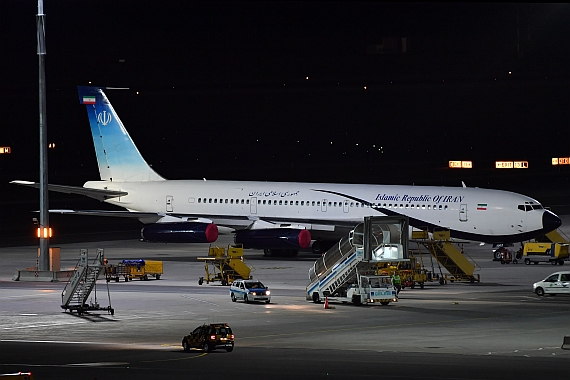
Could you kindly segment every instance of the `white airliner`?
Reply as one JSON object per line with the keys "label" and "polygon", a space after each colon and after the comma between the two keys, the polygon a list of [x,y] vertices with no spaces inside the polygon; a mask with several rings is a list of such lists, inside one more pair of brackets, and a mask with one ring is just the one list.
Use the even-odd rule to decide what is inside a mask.
{"label": "white airliner", "polygon": [[[552,231],[561,226],[561,220],[534,199],[517,193],[497,190],[462,187],[449,187],[276,182],[181,180],[166,180],[154,171],[142,157],[104,92],[105,88],[79,86],[79,100],[87,109],[101,180],[86,182],[83,187],[48,185],[51,191],[80,194],[122,207],[127,211],[95,211],[49,210],[55,212],[74,214],[138,218],[145,225],[140,234],[144,240],[158,242],[214,242],[218,235],[218,226],[231,228],[235,235],[235,242],[243,244],[245,248],[264,249],[266,253],[295,255],[299,248],[308,248],[313,241],[313,251],[320,251],[341,238],[366,216],[407,216],[411,227],[426,230],[449,229],[453,238],[486,243],[503,243],[524,241]],[[13,183],[39,187],[37,183],[13,180]]]}

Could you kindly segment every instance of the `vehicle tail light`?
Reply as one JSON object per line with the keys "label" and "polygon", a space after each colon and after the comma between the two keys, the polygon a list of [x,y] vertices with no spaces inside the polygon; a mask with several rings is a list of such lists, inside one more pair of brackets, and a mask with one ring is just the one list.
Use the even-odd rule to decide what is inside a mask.
{"label": "vehicle tail light", "polygon": [[210,338],[210,340],[216,340],[216,336],[215,335],[211,335]]}
{"label": "vehicle tail light", "polygon": [[234,339],[234,334],[229,335],[231,336],[231,339]]}

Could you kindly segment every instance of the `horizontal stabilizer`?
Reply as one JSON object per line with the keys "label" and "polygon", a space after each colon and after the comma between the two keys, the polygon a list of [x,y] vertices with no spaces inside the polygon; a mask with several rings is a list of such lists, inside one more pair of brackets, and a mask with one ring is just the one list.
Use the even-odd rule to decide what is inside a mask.
{"label": "horizontal stabilizer", "polygon": [[[109,190],[99,189],[93,189],[81,187],[60,185],[48,184],[48,190],[58,192],[70,194],[76,194],[85,196],[96,199],[100,201],[104,201],[108,199],[115,198],[127,195],[129,193],[122,191]],[[15,184],[38,188],[40,184],[35,182],[25,181],[20,180],[16,180],[9,183]]]}

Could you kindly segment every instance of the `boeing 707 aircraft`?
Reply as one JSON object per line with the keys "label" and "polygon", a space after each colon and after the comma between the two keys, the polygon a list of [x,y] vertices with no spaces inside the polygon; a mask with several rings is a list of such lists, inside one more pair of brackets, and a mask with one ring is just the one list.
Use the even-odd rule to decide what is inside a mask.
{"label": "boeing 707 aircraft", "polygon": [[[556,229],[562,221],[533,198],[512,192],[479,188],[356,184],[188,180],[167,180],[155,172],[142,157],[104,92],[106,88],[79,86],[79,101],[86,106],[100,174],[100,180],[87,182],[81,187],[49,184],[49,190],[83,195],[121,207],[124,211],[49,210],[60,213],[137,218],[144,224],[141,233],[143,240],[169,243],[214,242],[218,236],[218,226],[230,228],[235,234],[235,242],[247,248],[262,249],[268,254],[295,255],[300,248],[312,247],[316,253],[343,237],[366,216],[407,216],[411,227],[424,230],[449,229],[453,238],[478,242],[493,243],[518,242],[528,240]],[[14,180],[13,183],[37,187],[38,183]]]}

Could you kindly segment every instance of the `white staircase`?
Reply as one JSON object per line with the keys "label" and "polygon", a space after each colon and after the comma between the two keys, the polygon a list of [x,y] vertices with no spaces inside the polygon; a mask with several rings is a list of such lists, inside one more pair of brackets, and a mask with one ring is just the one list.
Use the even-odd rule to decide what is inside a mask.
{"label": "white staircase", "polygon": [[[88,258],[88,251],[85,249],[81,249],[80,258],[74,274],[66,285],[62,293],[62,308],[71,311],[75,310],[80,314],[87,311],[94,310],[108,310],[113,316],[114,312],[111,306],[104,308],[99,307],[97,300],[96,289],[96,283],[101,273],[105,271],[104,258],[104,253],[102,249],[97,249],[97,255],[93,262],[89,265]],[[95,301],[87,304],[89,297],[95,288]],[[109,305],[110,303],[110,294],[109,296]],[[109,294],[108,285],[107,292]]]}

